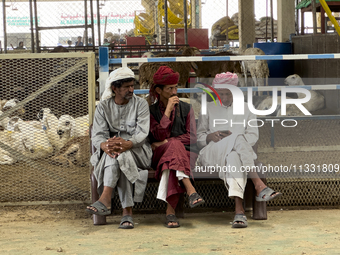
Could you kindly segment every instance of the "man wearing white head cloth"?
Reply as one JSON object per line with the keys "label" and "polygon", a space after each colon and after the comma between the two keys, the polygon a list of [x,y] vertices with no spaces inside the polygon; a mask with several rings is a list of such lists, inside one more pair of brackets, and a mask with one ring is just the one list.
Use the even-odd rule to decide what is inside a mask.
{"label": "man wearing white head cloth", "polygon": [[97,105],[94,117],[93,125],[92,142],[96,149],[96,153],[91,158],[91,162],[94,167],[94,174],[98,183],[99,200],[87,207],[86,211],[92,214],[101,215],[108,215],[112,212],[110,208],[112,194],[115,187],[117,188],[123,211],[123,216],[119,228],[128,229],[134,227],[132,216],[132,208],[135,202],[142,202],[148,176],[148,171],[143,169],[149,168],[151,164],[152,152],[151,146],[146,140],[149,133],[150,119],[149,107],[147,101],[134,95],[134,89],[135,81],[134,74],[127,66],[113,71],[107,79],[105,89],[100,104]]}
{"label": "man wearing white head cloth", "polygon": [[[207,114],[199,116],[197,135],[197,143],[201,150],[199,155],[199,159],[202,166],[219,166],[226,171],[219,171],[219,177],[223,179],[228,190],[228,196],[235,199],[235,215],[232,228],[242,228],[247,227],[247,219],[245,215],[242,202],[247,181],[247,171],[254,184],[257,194],[256,201],[269,201],[279,197],[282,194],[273,190],[266,186],[255,171],[249,172],[254,169],[254,161],[257,157],[252,148],[258,140],[259,134],[256,124],[248,125],[248,120],[255,120],[256,116],[250,112],[247,106],[244,102],[244,115],[233,115],[233,96],[231,92],[225,85],[230,86],[237,86],[238,82],[237,74],[228,73],[217,74],[212,84],[221,98],[222,105],[218,103],[211,102],[207,104]],[[215,120],[228,120],[219,122]]]}

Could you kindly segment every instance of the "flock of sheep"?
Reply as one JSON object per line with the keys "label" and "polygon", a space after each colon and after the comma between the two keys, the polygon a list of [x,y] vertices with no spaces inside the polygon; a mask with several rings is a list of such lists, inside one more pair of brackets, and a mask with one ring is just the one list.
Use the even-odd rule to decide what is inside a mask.
{"label": "flock of sheep", "polygon": [[[24,159],[21,155],[33,159],[37,159],[46,158],[54,155],[51,161],[58,165],[76,164],[82,156],[83,150],[81,147],[84,143],[88,144],[89,120],[88,115],[74,119],[71,115],[62,115],[59,119],[47,108],[42,109],[37,115],[38,121],[23,121],[22,118],[25,112],[23,106],[3,119],[1,116],[12,108],[19,102],[15,99],[9,100],[0,100],[0,140],[2,144],[0,144],[0,164],[12,164]],[[13,155],[7,147],[15,151],[19,152],[19,156]],[[88,145],[86,151],[88,153]]]}

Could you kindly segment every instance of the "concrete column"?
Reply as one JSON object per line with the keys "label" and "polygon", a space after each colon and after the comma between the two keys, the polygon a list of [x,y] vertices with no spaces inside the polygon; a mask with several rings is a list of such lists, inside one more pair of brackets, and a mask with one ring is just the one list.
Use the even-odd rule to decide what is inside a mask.
{"label": "concrete column", "polygon": [[239,0],[238,3],[239,15],[238,13],[239,25],[239,41],[240,53],[246,49],[246,44],[250,44],[252,45],[255,41],[255,29],[254,8],[254,0]]}
{"label": "concrete column", "polygon": [[293,33],[295,33],[295,1],[293,0],[277,0],[277,6],[278,26],[277,41],[280,42],[285,42],[289,39],[289,35]]}
{"label": "concrete column", "polygon": [[202,28],[202,14],[201,16],[202,11],[201,4],[201,0],[190,0],[191,6],[191,15],[192,19],[191,24],[192,24],[192,28]]}
{"label": "concrete column", "polygon": [[196,1],[198,2],[198,11],[199,15],[198,24],[198,28],[202,28],[202,5],[201,0]]}

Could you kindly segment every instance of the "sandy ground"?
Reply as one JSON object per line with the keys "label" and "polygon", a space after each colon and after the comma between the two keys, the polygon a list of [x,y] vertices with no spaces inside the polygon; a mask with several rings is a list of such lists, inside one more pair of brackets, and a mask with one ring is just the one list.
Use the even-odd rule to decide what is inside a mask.
{"label": "sandy ground", "polygon": [[280,210],[268,212],[268,221],[254,221],[248,217],[249,227],[245,229],[232,229],[230,223],[233,217],[233,212],[219,212],[187,213],[185,219],[180,219],[181,227],[177,229],[168,229],[164,227],[164,214],[135,214],[134,219],[136,224],[134,230],[122,230],[117,228],[121,216],[115,215],[107,218],[108,224],[103,226],[94,226],[90,216],[85,213],[83,205],[59,206],[0,207],[0,254],[54,254],[58,253],[73,254],[127,254],[131,253],[146,254],[161,254],[165,253],[186,254],[190,253],[205,254],[340,254],[340,242],[339,217],[340,209],[314,210]]}

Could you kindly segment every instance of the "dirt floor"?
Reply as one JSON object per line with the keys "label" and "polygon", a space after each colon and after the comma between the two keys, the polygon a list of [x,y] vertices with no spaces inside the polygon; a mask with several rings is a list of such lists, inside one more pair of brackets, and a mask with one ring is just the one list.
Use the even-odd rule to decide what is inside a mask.
{"label": "dirt floor", "polygon": [[187,213],[185,219],[180,219],[181,227],[177,229],[168,229],[163,226],[165,216],[161,214],[138,214],[134,215],[135,229],[131,230],[122,230],[117,228],[121,216],[115,215],[107,218],[108,224],[103,226],[93,226],[91,217],[84,212],[85,205],[55,205],[51,206],[0,207],[0,254],[54,254],[58,253],[73,254],[127,254],[131,253],[148,254],[186,254],[190,253],[205,254],[340,254],[340,242],[339,217],[340,209],[306,210],[280,210],[268,212],[268,221],[256,221],[248,218],[249,227],[245,229],[232,229],[230,223],[233,217],[232,212],[219,212]]}

